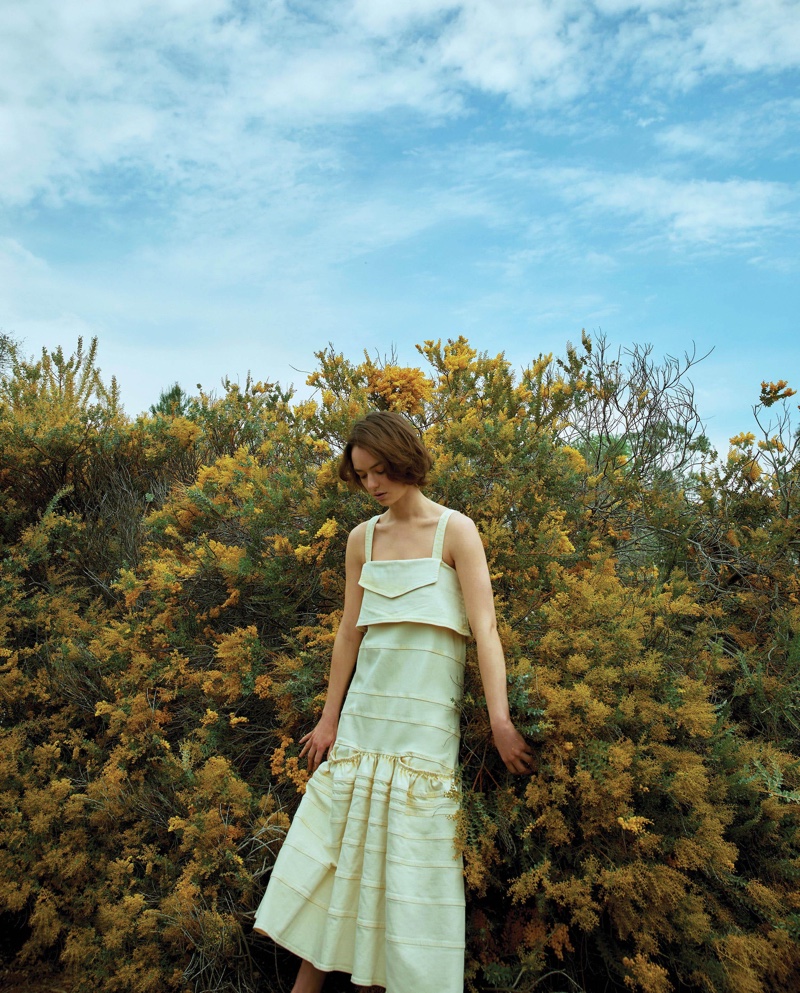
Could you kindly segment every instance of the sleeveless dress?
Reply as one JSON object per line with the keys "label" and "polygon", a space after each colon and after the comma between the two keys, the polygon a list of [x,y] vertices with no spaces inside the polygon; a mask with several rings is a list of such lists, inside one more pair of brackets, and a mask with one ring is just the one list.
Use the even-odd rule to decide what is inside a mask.
{"label": "sleeveless dress", "polygon": [[349,973],[355,985],[383,985],[389,993],[463,993],[465,919],[462,862],[454,847],[459,802],[455,777],[466,638],[470,632],[457,573],[441,557],[449,509],[440,516],[431,558],[373,561],[370,553],[377,516],[367,523],[364,564],[359,582],[364,591],[357,627],[365,632],[329,758],[313,774],[278,856],[253,926],[321,970]]}

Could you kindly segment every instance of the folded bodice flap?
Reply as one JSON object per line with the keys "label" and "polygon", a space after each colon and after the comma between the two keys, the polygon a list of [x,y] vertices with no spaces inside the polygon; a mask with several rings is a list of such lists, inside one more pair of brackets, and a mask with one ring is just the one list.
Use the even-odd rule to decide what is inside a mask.
{"label": "folded bodice flap", "polygon": [[359,582],[362,588],[378,595],[392,599],[408,594],[422,587],[429,586],[437,582],[442,564],[441,560],[428,558],[424,559],[391,561],[372,561],[364,564]]}
{"label": "folded bodice flap", "polygon": [[458,578],[456,571],[437,558],[420,559],[369,561],[364,563],[359,583],[364,592],[357,626],[363,630],[372,624],[406,622],[430,624],[451,629],[465,636],[471,634]]}

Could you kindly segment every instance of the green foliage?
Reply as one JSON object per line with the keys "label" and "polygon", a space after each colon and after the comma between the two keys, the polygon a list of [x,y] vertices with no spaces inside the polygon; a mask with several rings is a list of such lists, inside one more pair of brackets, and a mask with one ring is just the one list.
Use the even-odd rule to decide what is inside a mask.
{"label": "green foliage", "polygon": [[257,990],[271,967],[264,943],[248,940],[251,916],[306,779],[296,744],[322,708],[330,652],[340,615],[346,534],[373,511],[364,494],[348,494],[336,476],[336,460],[351,422],[372,407],[402,410],[417,424],[435,458],[428,494],[474,518],[488,551],[515,719],[536,744],[537,768],[529,779],[509,777],[494,751],[474,655],[470,651],[463,714],[461,844],[468,888],[468,982],[470,990],[789,993],[800,968],[800,748],[800,613],[797,546],[798,450],[786,383],[764,384],[754,413],[763,437],[742,433],[722,462],[709,453],[686,376],[695,358],[655,364],[648,348],[617,355],[585,336],[560,359],[542,355],[516,377],[504,357],[478,354],[465,339],[419,346],[428,371],[321,350],[310,400],[299,403],[276,383],[224,381],[221,396],[168,389],[148,413],[131,420],[96,368],[96,346],[24,361],[12,341],[0,390],[0,825],[0,905],[8,921],[23,921],[14,966],[98,991]]}

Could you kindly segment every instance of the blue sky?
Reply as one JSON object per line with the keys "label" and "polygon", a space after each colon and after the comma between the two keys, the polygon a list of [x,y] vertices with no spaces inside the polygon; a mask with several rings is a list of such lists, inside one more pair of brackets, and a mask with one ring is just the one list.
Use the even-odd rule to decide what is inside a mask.
{"label": "blue sky", "polygon": [[304,394],[304,373],[327,342],[352,357],[395,349],[403,362],[416,364],[415,342],[464,334],[481,350],[504,351],[517,367],[578,337],[582,328],[619,346],[651,342],[655,354],[715,351],[693,371],[700,407],[715,443],[749,426],[761,379],[786,378],[799,387],[800,2],[796,0],[300,0],[114,0],[7,0],[0,8],[0,328],[22,339],[29,353],[97,335],[103,372],[117,375],[128,412],[143,410],[172,382],[214,389],[224,375],[294,382]]}

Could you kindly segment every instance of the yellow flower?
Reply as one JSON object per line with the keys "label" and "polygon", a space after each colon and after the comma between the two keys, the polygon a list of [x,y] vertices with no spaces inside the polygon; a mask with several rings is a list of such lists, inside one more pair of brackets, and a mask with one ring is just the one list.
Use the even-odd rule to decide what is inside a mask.
{"label": "yellow flower", "polygon": [[430,399],[432,394],[432,384],[423,371],[418,368],[402,367],[387,365],[381,369],[373,368],[369,375],[369,390],[378,395],[394,410],[412,414],[422,412],[423,402]]}
{"label": "yellow flower", "polygon": [[322,538],[329,539],[334,537],[338,530],[338,522],[334,519],[328,518],[315,534],[315,538]]}
{"label": "yellow flower", "polygon": [[308,400],[295,406],[294,410],[296,417],[304,419],[310,419],[317,413],[318,407],[317,403],[312,400]]}
{"label": "yellow flower", "polygon": [[187,447],[191,444],[202,434],[202,430],[200,426],[184,417],[175,417],[172,421],[169,427],[169,433],[181,444]]}
{"label": "yellow flower", "polygon": [[586,472],[588,467],[585,459],[581,453],[571,446],[563,446],[561,450],[566,457],[570,468],[577,472]]}
{"label": "yellow flower", "polygon": [[631,816],[627,818],[620,817],[617,818],[617,822],[623,830],[637,835],[645,831],[646,826],[653,823],[650,819],[639,816]]}
{"label": "yellow flower", "polygon": [[769,407],[780,400],[789,398],[795,395],[797,391],[788,387],[788,381],[784,380],[780,380],[776,382],[761,381],[761,390],[760,401],[764,406]]}

